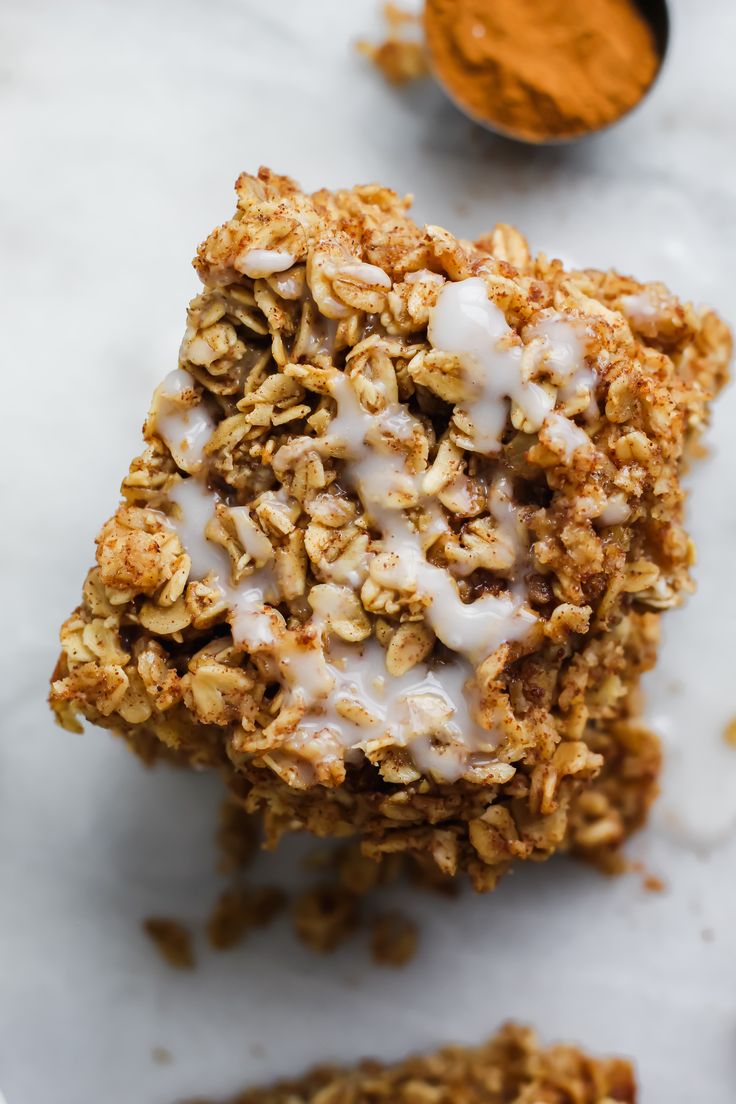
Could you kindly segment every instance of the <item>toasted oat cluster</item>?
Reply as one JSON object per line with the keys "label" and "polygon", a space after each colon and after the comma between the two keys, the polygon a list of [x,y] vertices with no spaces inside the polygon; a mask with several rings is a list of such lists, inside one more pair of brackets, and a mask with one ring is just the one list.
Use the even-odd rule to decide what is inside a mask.
{"label": "toasted oat cluster", "polygon": [[657,785],[658,743],[637,721],[637,680],[655,659],[659,615],[689,592],[693,547],[682,525],[681,471],[686,447],[705,424],[710,401],[726,378],[731,337],[715,313],[678,302],[664,287],[596,271],[566,272],[559,262],[532,256],[520,233],[504,225],[474,244],[409,219],[407,200],[378,185],[304,195],[290,179],[265,171],[237,180],[237,213],[201,245],[195,263],[205,289],[190,305],[179,364],[157,389],[145,427],[146,449],[131,465],[118,512],[102,527],[80,606],[65,624],[50,700],[62,724],[78,730],[80,716],[123,733],[138,754],[219,767],[247,809],[261,813],[269,840],[300,828],[322,836],[358,834],[368,856],[402,852],[435,862],[445,874],[468,871],[478,889],[490,888],[515,859],[541,859],[563,847],[605,857],[643,817]]}
{"label": "toasted oat cluster", "polygon": [[372,1060],[349,1070],[319,1067],[301,1079],[249,1090],[231,1099],[230,1104],[631,1104],[635,1104],[638,1095],[631,1063],[621,1058],[593,1059],[575,1047],[561,1044],[542,1050],[532,1029],[509,1023],[485,1044],[477,1048],[447,1047],[432,1054],[411,1058],[390,1068]]}

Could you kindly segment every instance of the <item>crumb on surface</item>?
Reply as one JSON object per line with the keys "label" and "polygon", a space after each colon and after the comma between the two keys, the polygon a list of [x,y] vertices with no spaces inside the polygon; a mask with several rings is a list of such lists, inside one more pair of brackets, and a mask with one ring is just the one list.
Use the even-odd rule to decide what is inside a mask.
{"label": "crumb on surface", "polygon": [[429,71],[425,47],[420,33],[421,21],[417,14],[403,9],[392,3],[385,3],[383,7],[383,15],[388,32],[384,40],[377,44],[362,39],[356,43],[356,47],[381,73],[388,82],[394,85],[402,85],[427,76]]}
{"label": "crumb on surface", "polygon": [[399,967],[406,965],[416,954],[418,943],[418,928],[414,921],[398,912],[392,912],[377,916],[373,921],[371,927],[371,951],[374,961],[380,965]]}
{"label": "crumb on surface", "polygon": [[358,929],[360,919],[357,895],[337,885],[328,883],[307,890],[296,896],[292,908],[292,917],[295,931],[300,940],[311,949],[323,953],[333,951]]}
{"label": "crumb on surface", "polygon": [[641,884],[645,891],[652,893],[665,893],[668,887],[666,881],[661,877],[649,871],[644,862],[637,860],[627,860],[623,862],[621,870],[610,871],[609,873],[634,873],[641,876]]}
{"label": "crumb on surface", "polygon": [[337,849],[333,854],[332,867],[339,883],[344,889],[360,896],[366,896],[381,888],[395,883],[404,871],[404,863],[401,855],[369,856],[363,853],[359,843],[352,842]]}
{"label": "crumb on surface", "polygon": [[218,950],[231,949],[240,943],[250,931],[267,926],[285,906],[286,900],[284,893],[279,888],[270,886],[250,887],[236,887],[223,891],[217,900],[206,923],[207,938],[212,947]]}
{"label": "crumb on surface", "polygon": [[142,928],[164,960],[172,967],[186,970],[195,968],[195,958],[191,931],[181,922],[172,918],[160,917],[149,917],[143,921]]}

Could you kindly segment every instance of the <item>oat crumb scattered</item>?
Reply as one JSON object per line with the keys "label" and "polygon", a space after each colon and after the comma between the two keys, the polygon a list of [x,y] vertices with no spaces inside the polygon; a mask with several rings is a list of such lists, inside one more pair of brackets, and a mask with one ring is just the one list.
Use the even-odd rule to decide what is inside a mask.
{"label": "oat crumb scattered", "polygon": [[403,85],[426,76],[428,72],[424,50],[420,43],[390,38],[377,46],[361,40],[356,47],[377,67],[390,84]]}
{"label": "oat crumb scattered", "polygon": [[403,29],[409,26],[418,26],[420,23],[420,16],[416,12],[405,9],[392,2],[388,2],[383,5],[383,17],[390,29],[397,30]]}
{"label": "oat crumb scattered", "polygon": [[401,875],[405,866],[404,856],[398,855],[389,855],[369,857],[363,853],[359,844],[351,843],[337,851],[334,860],[339,883],[345,889],[359,896],[365,896],[382,887],[395,883]]}
{"label": "oat crumb scattered", "polygon": [[161,917],[149,917],[143,921],[142,927],[159,953],[170,966],[179,969],[192,969],[195,965],[195,960],[191,933],[187,927],[177,920]]}
{"label": "oat crumb scattered", "polygon": [[173,1061],[173,1057],[171,1053],[166,1047],[157,1046],[152,1048],[151,1055],[153,1062],[159,1065],[168,1065]]}
{"label": "oat crumb scattered", "polygon": [[342,942],[358,928],[360,920],[357,895],[338,886],[325,884],[308,890],[297,896],[293,905],[293,918],[294,928],[300,940],[313,950],[325,953],[335,950]]}
{"label": "oat crumb scattered", "polygon": [[384,41],[377,45],[363,39],[356,43],[357,50],[371,61],[389,83],[396,85],[402,85],[424,77],[429,73],[424,43],[417,37],[420,26],[420,19],[415,13],[407,11],[390,2],[383,6],[383,14],[388,32]]}
{"label": "oat crumb scattered", "polygon": [[249,865],[258,850],[259,836],[256,819],[234,800],[228,798],[221,804],[216,842],[220,855],[219,870],[225,874],[242,869]]}
{"label": "oat crumb scattered", "polygon": [[613,873],[631,873],[640,875],[642,880],[641,884],[647,892],[656,893],[664,893],[667,889],[667,883],[660,877],[648,871],[646,866],[642,861],[627,860],[622,857],[622,867],[620,871],[613,871]]}
{"label": "oat crumb scattered", "polygon": [[727,744],[732,747],[736,747],[736,717],[734,717],[726,724],[724,731],[724,739]]}
{"label": "oat crumb scattered", "polygon": [[460,892],[460,887],[456,879],[441,870],[434,862],[417,857],[412,857],[412,861],[407,860],[408,874],[409,880],[413,886],[427,892],[453,898],[458,896]]}
{"label": "oat crumb scattered", "polygon": [[226,890],[219,897],[208,919],[206,927],[207,936],[211,946],[218,950],[226,950],[237,946],[251,930],[265,927],[274,919],[285,905],[285,894],[276,887],[265,886],[256,888],[246,887],[237,887]]}
{"label": "oat crumb scattered", "polygon": [[382,914],[373,921],[371,933],[371,950],[374,961],[380,965],[399,967],[406,965],[416,954],[418,942],[418,929],[414,922],[399,912]]}

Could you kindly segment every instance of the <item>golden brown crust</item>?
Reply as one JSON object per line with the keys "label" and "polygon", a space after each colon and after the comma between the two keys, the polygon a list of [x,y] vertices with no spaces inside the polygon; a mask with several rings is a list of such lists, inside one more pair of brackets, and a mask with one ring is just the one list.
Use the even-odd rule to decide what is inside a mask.
{"label": "golden brown crust", "polygon": [[[147,446],[123,482],[124,502],[98,537],[97,565],[86,578],[82,604],[62,628],[62,651],[50,698],[62,725],[78,728],[78,715],[121,732],[140,755],[219,767],[246,807],[261,814],[271,843],[284,831],[304,828],[321,836],[360,833],[367,853],[430,855],[444,873],[467,870],[478,888],[490,888],[515,859],[541,859],[564,847],[600,858],[642,821],[655,792],[659,749],[637,723],[637,679],[655,660],[658,615],[691,589],[692,544],[682,526],[683,493],[680,481],[685,446],[706,424],[709,403],[727,377],[731,336],[715,314],[679,302],[660,285],[644,285],[611,272],[566,272],[559,262],[531,256],[521,234],[503,225],[473,246],[438,227],[418,227],[407,216],[408,201],[379,186],[304,195],[290,179],[265,171],[239,177],[237,213],[200,247],[195,264],[206,289],[191,303],[180,362],[191,386],[176,401],[188,411],[205,411],[212,430],[200,461],[217,504],[206,535],[229,561],[232,587],[258,576],[261,553],[271,559],[278,598],[269,608],[275,631],[301,656],[319,647],[307,616],[318,592],[333,599],[332,631],[352,648],[366,641],[383,652],[392,677],[425,662],[441,672],[448,655],[427,619],[427,596],[378,581],[376,528],[350,483],[350,459],[328,440],[335,413],[333,381],[347,380],[364,411],[380,410],[390,392],[413,419],[412,437],[401,442],[401,461],[427,477],[445,528],[430,552],[432,566],[453,573],[464,603],[504,590],[512,567],[487,500],[488,460],[475,449],[477,428],[463,416],[457,359],[431,346],[426,327],[443,288],[471,277],[483,281],[490,301],[503,313],[510,343],[529,354],[532,374],[585,447],[570,454],[511,401],[497,464],[507,476],[526,549],[520,578],[534,627],[523,640],[501,644],[473,672],[480,705],[500,734],[494,760],[448,781],[422,768],[396,740],[373,740],[357,759],[330,739],[293,741],[300,711],[274,680],[273,662],[231,637],[232,611],[210,575],[198,578],[175,527],[172,497],[195,466],[165,442],[163,400],[158,396],[145,427]],[[538,326],[561,319],[584,335],[589,391],[566,393],[545,355],[532,359]],[[264,259],[289,260],[285,273],[258,274]],[[368,562],[356,590],[335,583]],[[233,511],[248,510],[249,549]],[[419,531],[426,521],[421,504],[406,509]]]}
{"label": "golden brown crust", "polygon": [[569,1044],[542,1049],[532,1029],[509,1023],[485,1044],[476,1048],[448,1047],[429,1055],[413,1057],[389,1067],[371,1060],[346,1071],[331,1067],[319,1067],[302,1078],[248,1090],[231,1099],[229,1104],[633,1104],[638,1098],[631,1062],[620,1058],[593,1058]]}

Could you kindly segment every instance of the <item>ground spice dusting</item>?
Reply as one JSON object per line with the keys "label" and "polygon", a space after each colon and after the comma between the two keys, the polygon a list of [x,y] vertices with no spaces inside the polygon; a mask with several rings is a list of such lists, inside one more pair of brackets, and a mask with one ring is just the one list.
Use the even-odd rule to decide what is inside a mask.
{"label": "ground spice dusting", "polygon": [[434,71],[458,104],[474,116],[516,136],[532,140],[570,137],[611,124],[638,102],[655,77],[659,61],[652,32],[632,0],[427,0],[425,15],[427,45]]}

